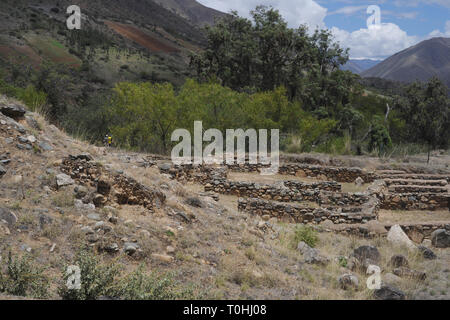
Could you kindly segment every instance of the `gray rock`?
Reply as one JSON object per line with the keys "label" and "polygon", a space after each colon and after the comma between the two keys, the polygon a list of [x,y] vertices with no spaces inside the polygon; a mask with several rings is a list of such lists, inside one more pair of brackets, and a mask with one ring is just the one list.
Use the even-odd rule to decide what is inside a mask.
{"label": "gray rock", "polygon": [[402,279],[398,276],[392,273],[386,273],[382,278],[382,283],[388,285],[396,285],[400,283]]}
{"label": "gray rock", "polygon": [[358,186],[363,186],[364,184],[364,180],[360,177],[358,177],[355,181],[355,185]]}
{"label": "gray rock", "polygon": [[430,249],[424,246],[420,246],[417,248],[421,251],[424,258],[429,260],[433,260],[437,258],[437,257],[434,252]]}
{"label": "gray rock", "polygon": [[390,228],[390,229],[387,236],[387,240],[392,243],[398,245],[403,245],[409,248],[410,249],[416,249],[417,247],[409,238],[399,225],[395,225]]}
{"label": "gray rock", "polygon": [[10,226],[14,225],[17,221],[17,216],[12,212],[5,208],[0,208],[0,220],[3,220],[7,222]]}
{"label": "gray rock", "polygon": [[17,145],[16,143],[16,147],[21,150],[31,150],[32,148],[32,146],[28,144],[22,144],[18,143]]}
{"label": "gray rock", "polygon": [[405,267],[409,266],[409,263],[406,257],[402,255],[394,255],[391,257],[390,264],[393,268]]}
{"label": "gray rock", "polygon": [[388,285],[385,285],[381,287],[381,288],[374,291],[374,295],[376,299],[381,300],[404,300],[406,299],[406,295],[400,290],[392,286]]}
{"label": "gray rock", "polygon": [[85,226],[81,228],[81,230],[84,234],[88,235],[89,234],[93,234],[94,232],[94,231],[91,227],[87,226]]}
{"label": "gray rock", "polygon": [[5,144],[11,144],[15,141],[11,138],[5,138],[4,140]]}
{"label": "gray rock", "polygon": [[350,274],[344,274],[339,277],[338,281],[341,288],[341,289],[345,290],[352,289],[357,289],[359,285],[359,280],[357,276]]}
{"label": "gray rock", "polygon": [[446,229],[438,229],[431,234],[432,245],[437,248],[446,248],[450,247],[450,231],[444,230]]}
{"label": "gray rock", "polygon": [[88,219],[96,221],[101,221],[101,219],[100,215],[95,213],[90,213],[92,214],[88,214],[87,217]]}
{"label": "gray rock", "polygon": [[74,189],[75,196],[77,199],[81,199],[85,197],[88,193],[88,189],[87,188],[83,186],[77,185]]}
{"label": "gray rock", "polygon": [[378,265],[380,261],[381,257],[381,256],[378,250],[375,246],[360,246],[354,250],[352,255],[360,262],[363,263],[368,259]]}
{"label": "gray rock", "polygon": [[52,151],[53,149],[53,147],[48,143],[44,141],[41,141],[38,145],[40,149],[42,149],[44,151]]}
{"label": "gray rock", "polygon": [[8,104],[10,105],[1,105],[0,108],[0,112],[5,115],[11,118],[15,119],[19,119],[23,117],[25,115],[26,111],[22,106],[13,104]]}
{"label": "gray rock", "polygon": [[69,155],[70,159],[75,160],[81,160],[92,161],[93,159],[93,157],[88,153],[80,153],[82,154],[74,155]]}
{"label": "gray rock", "polygon": [[0,178],[6,174],[7,172],[7,171],[0,163]]}
{"label": "gray rock", "polygon": [[168,163],[161,163],[163,164],[158,164],[158,168],[162,171],[167,171],[171,169],[172,168],[172,164]]}
{"label": "gray rock", "polygon": [[191,206],[199,208],[201,208],[203,207],[203,203],[198,198],[194,197],[190,197],[186,199],[186,203]]}
{"label": "gray rock", "polygon": [[124,252],[128,254],[128,255],[132,255],[139,249],[139,245],[136,243],[129,242],[125,242],[124,245]]}
{"label": "gray rock", "polygon": [[393,273],[397,276],[404,278],[410,278],[422,281],[426,279],[426,274],[427,273],[414,270],[405,267],[401,267],[393,270]]}
{"label": "gray rock", "polygon": [[304,258],[305,263],[312,264],[326,265],[329,261],[326,257],[320,255],[319,251],[315,249],[310,247],[309,245],[304,242],[300,242],[297,248],[303,256]]}
{"label": "gray rock", "polygon": [[58,174],[56,177],[56,183],[58,187],[61,187],[70,185],[74,184],[74,180],[69,176],[65,174]]}
{"label": "gray rock", "polygon": [[108,244],[103,247],[104,250],[109,253],[115,253],[119,251],[119,247],[117,243],[110,243],[112,244]]}

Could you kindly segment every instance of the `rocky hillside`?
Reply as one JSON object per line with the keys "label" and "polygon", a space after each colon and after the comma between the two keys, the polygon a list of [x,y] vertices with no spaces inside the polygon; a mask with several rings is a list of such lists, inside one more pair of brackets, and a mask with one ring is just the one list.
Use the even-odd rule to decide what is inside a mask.
{"label": "rocky hillside", "polygon": [[385,60],[381,63],[370,69],[361,73],[361,77],[374,77],[405,82],[412,82],[417,80],[426,81],[434,76],[438,77],[450,88],[450,38],[434,38],[422,42],[414,46],[400,52]]}
{"label": "rocky hillside", "polygon": [[[101,297],[171,299],[179,298],[252,299],[370,299],[375,298],[422,299],[449,298],[448,283],[449,248],[444,248],[450,234],[444,230],[437,242],[441,246],[424,252],[412,250],[384,237],[388,231],[377,221],[363,226],[373,238],[350,236],[334,231],[333,222],[309,227],[279,221],[266,215],[260,216],[237,210],[238,196],[205,192],[198,182],[176,182],[170,162],[154,155],[130,153],[95,146],[73,139],[35,113],[28,112],[20,103],[1,97],[0,106],[0,244],[1,299],[19,295],[41,298],[97,298]],[[90,265],[90,276],[100,277],[108,287],[82,291],[86,295],[66,290],[64,274],[67,265]],[[363,267],[368,260],[381,266],[385,285],[381,291],[365,290],[366,275]],[[8,272],[7,265],[22,265],[21,270],[33,270],[24,287],[14,286],[27,275]],[[160,290],[154,292],[155,279],[165,274]],[[144,274],[146,280],[138,286],[135,276]],[[432,213],[437,217],[448,218],[448,211]],[[112,271],[107,265],[113,265],[121,271]],[[425,244],[431,248],[431,240],[424,240]],[[322,163],[310,157],[308,162]],[[246,176],[239,173],[236,178],[242,179]]]}

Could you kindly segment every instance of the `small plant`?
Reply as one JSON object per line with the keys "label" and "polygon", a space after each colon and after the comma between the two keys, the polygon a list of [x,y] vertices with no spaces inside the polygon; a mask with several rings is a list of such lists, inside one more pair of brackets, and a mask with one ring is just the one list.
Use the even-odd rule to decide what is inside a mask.
{"label": "small plant", "polygon": [[101,296],[109,296],[113,297],[117,293],[116,280],[120,273],[118,266],[114,263],[107,265],[100,264],[99,260],[89,248],[85,247],[79,251],[74,265],[78,266],[80,269],[80,277],[81,287],[79,290],[75,289],[69,289],[66,284],[70,276],[66,271],[66,267],[63,271],[63,282],[58,290],[58,294],[65,300],[94,300]]}
{"label": "small plant", "polygon": [[11,252],[9,252],[6,268],[2,266],[0,268],[0,292],[4,292],[8,294],[19,296],[30,296],[34,298],[44,298],[48,297],[48,278],[43,274],[44,268],[39,267],[31,262],[31,258],[27,255],[21,257],[13,256]]}
{"label": "small plant", "polygon": [[57,207],[63,207],[61,208],[68,207],[73,207],[74,205],[74,197],[73,193],[68,190],[66,190],[55,194],[52,198],[52,203]]}
{"label": "small plant", "polygon": [[304,242],[310,246],[311,247],[315,247],[319,239],[318,238],[317,231],[315,231],[312,227],[308,226],[300,226],[295,229],[292,241],[292,246],[296,249],[298,245],[300,242]]}

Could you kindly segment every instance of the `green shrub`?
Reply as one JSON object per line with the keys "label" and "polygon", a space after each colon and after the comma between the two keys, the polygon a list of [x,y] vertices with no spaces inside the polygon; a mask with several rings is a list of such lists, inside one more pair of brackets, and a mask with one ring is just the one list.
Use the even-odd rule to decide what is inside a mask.
{"label": "green shrub", "polygon": [[191,288],[185,288],[179,287],[171,274],[159,274],[153,273],[149,274],[145,274],[144,269],[144,265],[141,265],[136,271],[130,274],[121,281],[120,280],[119,288],[115,295],[127,300],[164,300],[187,299],[193,299],[194,294]]}
{"label": "green shrub", "polygon": [[0,272],[0,291],[11,295],[22,296],[30,296],[34,298],[44,298],[48,297],[48,278],[43,274],[44,269],[32,263],[31,258],[27,255],[22,256],[21,258],[14,256],[9,251],[8,260],[6,266],[1,265]]}
{"label": "green shrub", "polygon": [[292,245],[295,249],[296,248],[300,242],[304,242],[310,246],[311,247],[315,247],[319,239],[318,238],[317,231],[315,231],[312,227],[308,226],[300,226],[295,229],[292,241]]}

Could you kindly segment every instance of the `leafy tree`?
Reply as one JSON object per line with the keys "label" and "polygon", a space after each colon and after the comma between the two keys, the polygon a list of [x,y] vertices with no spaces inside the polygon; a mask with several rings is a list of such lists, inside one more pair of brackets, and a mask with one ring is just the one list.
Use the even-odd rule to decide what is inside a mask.
{"label": "leafy tree", "polygon": [[448,146],[450,135],[449,131],[450,125],[450,100],[448,97],[448,90],[444,84],[437,78],[433,78],[425,85],[415,83],[409,86],[406,90],[406,95],[398,100],[396,106],[401,112],[401,116],[407,124],[409,136],[412,141],[421,141],[427,143],[428,147],[428,162],[429,162],[431,150],[439,146]]}

